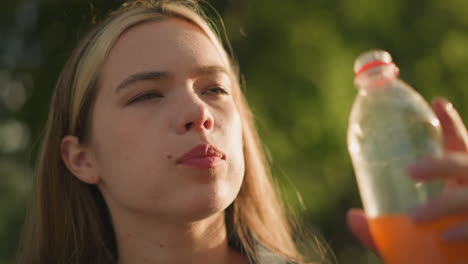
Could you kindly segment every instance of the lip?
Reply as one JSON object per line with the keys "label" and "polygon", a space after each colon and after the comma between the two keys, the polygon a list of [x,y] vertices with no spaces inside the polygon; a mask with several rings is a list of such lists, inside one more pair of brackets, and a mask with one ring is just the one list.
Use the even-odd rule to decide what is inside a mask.
{"label": "lip", "polygon": [[185,153],[176,160],[177,164],[198,168],[213,168],[218,166],[225,162],[226,156],[224,152],[214,146],[210,144],[199,144],[194,147]]}

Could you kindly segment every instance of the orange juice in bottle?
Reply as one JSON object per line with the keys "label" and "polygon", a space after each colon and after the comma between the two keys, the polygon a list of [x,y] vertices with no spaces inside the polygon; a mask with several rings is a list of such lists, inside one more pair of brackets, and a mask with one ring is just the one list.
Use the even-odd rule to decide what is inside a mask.
{"label": "orange juice in bottle", "polygon": [[441,193],[442,185],[439,181],[423,182],[415,182],[407,175],[407,169],[410,164],[429,156],[439,156],[443,154],[442,132],[439,121],[426,101],[410,86],[398,78],[399,71],[388,52],[378,50],[363,53],[355,62],[355,84],[358,89],[358,94],[354,102],[349,121],[348,136],[348,148],[352,161],[361,197],[369,222],[372,235],[386,264],[455,264],[468,263],[468,243],[449,243],[442,240],[443,232],[456,225],[468,221],[468,215],[452,216],[426,223],[414,223],[407,215],[414,208],[427,202]]}
{"label": "orange juice in bottle", "polygon": [[372,218],[369,223],[371,231],[377,246],[382,257],[387,264],[419,263],[434,264],[459,264],[468,263],[468,242],[455,243],[451,242],[447,242],[443,240],[443,232],[452,227],[466,222],[468,218],[467,214],[446,217],[425,223],[414,223],[406,214],[396,214]]}

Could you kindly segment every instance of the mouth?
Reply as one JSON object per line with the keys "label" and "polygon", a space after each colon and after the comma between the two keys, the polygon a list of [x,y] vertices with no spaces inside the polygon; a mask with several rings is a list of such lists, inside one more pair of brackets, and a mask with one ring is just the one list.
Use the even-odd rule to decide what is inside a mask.
{"label": "mouth", "polygon": [[214,146],[210,144],[199,144],[194,147],[185,153],[180,157],[176,161],[177,164],[196,168],[213,168],[225,163],[226,159],[226,154],[219,149]]}

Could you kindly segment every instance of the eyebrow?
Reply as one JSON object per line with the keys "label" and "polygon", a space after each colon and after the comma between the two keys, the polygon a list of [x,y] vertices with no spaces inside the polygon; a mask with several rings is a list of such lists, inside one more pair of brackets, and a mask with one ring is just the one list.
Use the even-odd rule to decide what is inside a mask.
{"label": "eyebrow", "polygon": [[[124,88],[129,86],[132,84],[142,81],[149,81],[166,80],[172,78],[170,74],[166,72],[154,71],[147,72],[141,72],[135,73],[131,75],[122,81],[117,87],[115,91],[118,92]],[[225,67],[217,65],[212,65],[210,66],[203,66],[198,68],[193,71],[196,76],[204,75],[223,74],[229,75],[228,71]]]}
{"label": "eyebrow", "polygon": [[163,72],[155,71],[152,71],[148,72],[139,72],[131,75],[121,82],[117,87],[115,91],[118,92],[124,88],[130,86],[130,85],[140,81],[154,80],[158,80],[169,79],[170,77],[169,73]]}
{"label": "eyebrow", "polygon": [[228,71],[225,67],[217,65],[214,65],[210,66],[203,66],[199,68],[198,68],[194,71],[196,75],[206,75],[215,74],[219,74],[219,73],[228,75]]}

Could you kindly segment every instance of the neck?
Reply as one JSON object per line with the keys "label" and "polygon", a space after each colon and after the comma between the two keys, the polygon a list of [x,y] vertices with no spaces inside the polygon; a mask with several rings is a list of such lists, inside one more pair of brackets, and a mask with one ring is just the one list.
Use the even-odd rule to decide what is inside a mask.
{"label": "neck", "polygon": [[227,235],[224,217],[224,211],[208,218],[196,222],[186,223],[170,223],[156,220],[147,216],[139,218],[134,216],[126,217],[119,215],[113,223],[116,237],[119,255],[119,264],[127,264],[150,263],[154,264],[163,263],[174,263],[213,264],[224,263],[235,264],[246,263],[243,256],[228,246]]}

